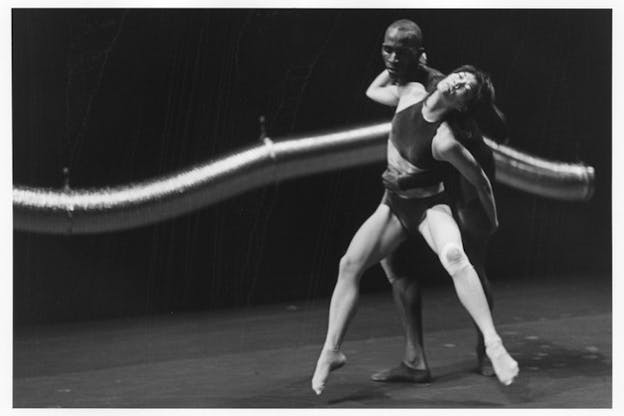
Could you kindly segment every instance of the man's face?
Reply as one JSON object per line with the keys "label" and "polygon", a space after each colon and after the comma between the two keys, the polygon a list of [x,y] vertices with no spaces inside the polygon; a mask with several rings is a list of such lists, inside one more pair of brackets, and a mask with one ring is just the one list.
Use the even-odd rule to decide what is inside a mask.
{"label": "man's face", "polygon": [[411,43],[405,32],[397,29],[393,29],[386,32],[381,50],[383,62],[390,75],[394,79],[399,80],[407,78],[410,69],[417,66],[420,50]]}

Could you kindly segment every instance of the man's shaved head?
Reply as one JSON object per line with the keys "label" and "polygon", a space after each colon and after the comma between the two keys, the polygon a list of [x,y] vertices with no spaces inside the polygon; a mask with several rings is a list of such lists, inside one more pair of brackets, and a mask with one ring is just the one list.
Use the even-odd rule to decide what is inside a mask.
{"label": "man's shaved head", "polygon": [[406,19],[402,19],[394,22],[388,27],[385,33],[386,38],[392,36],[392,37],[401,38],[406,46],[418,48],[423,48],[423,35],[419,26],[413,21]]}
{"label": "man's shaved head", "polygon": [[400,83],[404,82],[414,74],[424,51],[423,44],[423,37],[422,32],[419,26],[411,20],[402,19],[392,23],[386,30],[381,52],[385,66],[391,78]]}

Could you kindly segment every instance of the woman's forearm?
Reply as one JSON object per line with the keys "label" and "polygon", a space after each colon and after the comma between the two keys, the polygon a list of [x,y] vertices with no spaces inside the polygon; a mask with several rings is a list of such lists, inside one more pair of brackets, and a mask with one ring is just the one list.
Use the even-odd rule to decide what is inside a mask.
{"label": "woman's forearm", "polygon": [[390,106],[397,106],[399,98],[398,92],[398,88],[394,83],[387,70],[383,70],[372,82],[367,89],[366,94],[368,98],[379,103]]}
{"label": "woman's forearm", "polygon": [[384,69],[372,82],[369,87],[369,89],[371,88],[384,87],[393,83],[393,81],[388,71]]}

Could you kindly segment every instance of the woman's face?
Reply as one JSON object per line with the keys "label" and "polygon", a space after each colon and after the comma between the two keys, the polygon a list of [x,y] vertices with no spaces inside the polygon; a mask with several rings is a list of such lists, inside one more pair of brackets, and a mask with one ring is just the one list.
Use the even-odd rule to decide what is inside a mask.
{"label": "woman's face", "polygon": [[438,83],[437,89],[445,98],[448,103],[452,106],[459,109],[463,108],[466,104],[474,95],[478,85],[475,75],[470,72],[458,72],[450,74]]}

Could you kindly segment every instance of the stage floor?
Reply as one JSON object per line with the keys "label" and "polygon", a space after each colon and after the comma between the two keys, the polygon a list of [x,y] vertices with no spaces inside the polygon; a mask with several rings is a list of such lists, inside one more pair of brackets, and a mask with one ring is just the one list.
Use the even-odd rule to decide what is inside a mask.
{"label": "stage floor", "polygon": [[369,375],[376,371],[400,363],[402,347],[401,327],[389,292],[362,296],[359,309],[344,344],[348,365],[332,374],[323,396],[316,396],[310,387],[310,379],[326,329],[328,299],[214,312],[190,313],[80,323],[17,327],[14,333],[13,407],[194,408],[478,408],[609,408],[612,402],[611,289],[602,277],[598,283],[588,277],[539,281],[493,282],[495,301],[495,321],[508,349],[520,364],[520,376],[511,387],[503,387],[493,378],[475,374],[474,331],[466,314],[460,306],[450,285],[426,289],[424,314],[426,349],[434,380],[428,384],[386,384],[369,381]]}

